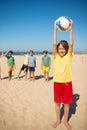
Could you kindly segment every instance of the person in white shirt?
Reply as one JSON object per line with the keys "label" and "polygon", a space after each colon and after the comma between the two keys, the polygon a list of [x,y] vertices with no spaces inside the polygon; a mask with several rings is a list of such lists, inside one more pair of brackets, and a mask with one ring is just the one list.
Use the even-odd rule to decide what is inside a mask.
{"label": "person in white shirt", "polygon": [[20,77],[19,77],[22,71],[26,72],[25,73],[25,80],[27,80],[28,72],[28,61],[29,51],[27,55],[24,54],[20,51],[17,52],[21,53],[19,54],[25,57],[23,64],[18,74],[18,79],[20,79]]}

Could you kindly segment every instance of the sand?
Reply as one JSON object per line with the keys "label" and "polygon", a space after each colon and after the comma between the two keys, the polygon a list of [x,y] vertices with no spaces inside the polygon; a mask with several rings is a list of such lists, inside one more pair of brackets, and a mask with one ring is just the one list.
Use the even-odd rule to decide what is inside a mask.
{"label": "sand", "polygon": [[[53,66],[51,62],[50,78],[50,82],[45,82],[43,78],[43,73],[41,69],[41,55],[37,55],[37,65],[35,73],[36,80],[34,81],[25,80],[24,76],[24,72],[20,73],[23,78],[21,78],[21,80],[16,79],[16,77],[23,63],[24,57],[22,56],[15,56],[16,68],[13,73],[12,81],[8,81],[7,62],[5,57],[1,58],[0,59],[0,63],[2,70],[2,80],[0,80],[0,130],[54,130],[54,128],[52,128],[52,124],[56,121],[55,110],[55,105],[53,99],[53,79],[52,81],[53,73]],[[69,121],[72,126],[73,130],[87,130],[87,93],[87,65],[87,55],[82,54],[80,55],[75,55],[73,59],[71,64],[74,78],[73,81],[73,92],[75,100],[73,104],[71,106],[70,116]],[[62,122],[56,129],[59,130],[66,130],[66,129]],[[61,117],[63,121],[63,106],[61,109]]]}

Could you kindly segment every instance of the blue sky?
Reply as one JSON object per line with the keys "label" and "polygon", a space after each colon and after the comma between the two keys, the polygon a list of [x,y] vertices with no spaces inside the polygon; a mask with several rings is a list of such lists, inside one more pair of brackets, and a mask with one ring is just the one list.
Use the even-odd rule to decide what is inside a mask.
{"label": "blue sky", "polygon": [[[54,20],[61,16],[67,16],[71,18],[74,22],[73,28],[74,42],[74,50],[77,51],[87,51],[87,4],[86,0],[0,0],[0,48],[2,48],[4,50],[13,49],[11,50],[16,50],[20,49],[21,50],[28,50],[32,49],[35,51],[43,51],[44,49],[48,49],[46,50],[50,51],[52,50],[53,38],[53,26]],[[58,41],[62,39],[69,41],[69,31],[67,32],[58,32]]]}

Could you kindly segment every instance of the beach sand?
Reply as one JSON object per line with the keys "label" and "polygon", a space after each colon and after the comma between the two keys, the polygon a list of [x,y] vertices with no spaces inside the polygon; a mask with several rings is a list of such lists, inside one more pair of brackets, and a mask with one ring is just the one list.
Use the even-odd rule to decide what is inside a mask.
{"label": "beach sand", "polygon": [[[36,55],[37,61],[37,65],[35,73],[36,80],[34,81],[25,80],[23,71],[21,74],[21,80],[16,79],[16,77],[23,63],[24,57],[20,56],[15,56],[16,68],[13,73],[12,81],[8,81],[7,76],[8,78],[7,65],[7,61],[5,57],[1,58],[0,59],[0,63],[2,70],[2,80],[0,80],[0,130],[54,130],[54,128],[52,128],[52,124],[56,121],[55,108],[55,106],[53,98],[53,79],[52,81],[53,73],[53,66],[51,62],[50,78],[50,82],[45,82],[43,78],[43,73],[41,69],[41,55]],[[71,66],[72,66],[73,76],[74,77],[73,82],[73,86],[74,102],[70,107],[70,116],[69,121],[72,126],[72,130],[87,130],[87,55],[83,54],[79,55],[75,55],[73,58]],[[56,129],[59,130],[66,130],[66,129],[62,122]],[[63,121],[63,106],[61,109],[61,118]]]}

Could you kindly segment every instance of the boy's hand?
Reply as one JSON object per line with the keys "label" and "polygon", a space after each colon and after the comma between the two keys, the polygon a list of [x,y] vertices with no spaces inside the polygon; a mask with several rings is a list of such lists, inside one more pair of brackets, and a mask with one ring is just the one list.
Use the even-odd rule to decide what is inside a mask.
{"label": "boy's hand", "polygon": [[70,30],[72,30],[73,25],[73,21],[70,21],[69,31]]}
{"label": "boy's hand", "polygon": [[55,20],[54,23],[54,28],[55,30],[59,30],[57,24],[56,26],[57,20]]}

